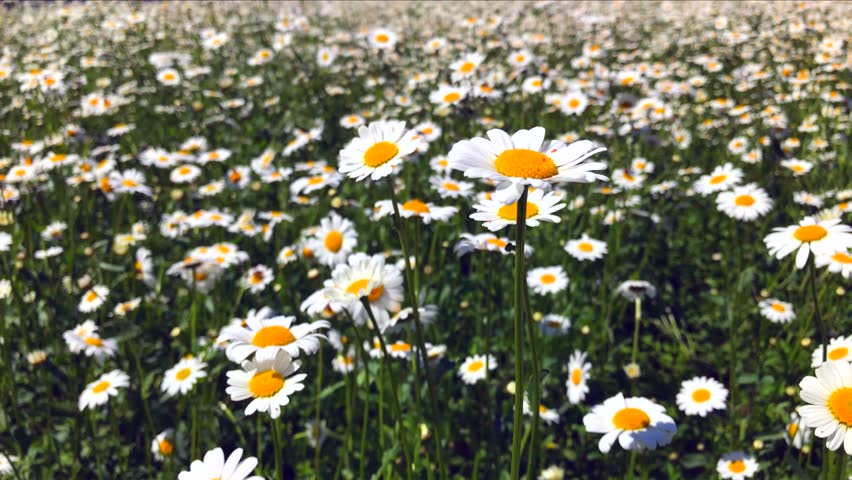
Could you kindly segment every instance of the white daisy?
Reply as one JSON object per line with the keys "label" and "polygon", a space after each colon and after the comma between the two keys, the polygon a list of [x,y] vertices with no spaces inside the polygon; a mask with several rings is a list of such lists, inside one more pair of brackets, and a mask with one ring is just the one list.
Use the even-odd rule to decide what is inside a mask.
{"label": "white daisy", "polygon": [[325,335],[314,331],[323,328],[329,328],[329,322],[322,320],[314,322],[294,325],[295,317],[291,316],[272,316],[268,309],[256,315],[251,315],[245,321],[245,325],[231,325],[223,329],[219,337],[219,341],[229,341],[226,353],[229,359],[239,363],[254,354],[265,358],[274,357],[277,352],[282,350],[287,352],[292,358],[298,358],[301,352],[308,354],[314,354],[320,347],[320,340],[325,339]]}
{"label": "white daisy", "polygon": [[309,243],[311,250],[320,263],[332,267],[338,264],[343,263],[358,243],[358,236],[354,223],[333,212],[329,216],[322,219],[319,227],[313,235],[313,241]]}
{"label": "white daisy", "polygon": [[575,350],[570,357],[567,367],[569,372],[568,377],[565,383],[567,391],[567,395],[570,403],[577,404],[583,401],[589,391],[588,382],[592,365],[586,361],[587,354],[579,350]]}
{"label": "white daisy", "polygon": [[761,216],[763,216],[771,210],[773,203],[766,192],[755,184],[752,183],[744,186],[736,186],[730,191],[721,192],[716,198],[717,208],[730,217],[740,220],[751,221]]}
{"label": "white daisy", "polygon": [[724,410],[726,407],[726,401],[728,394],[728,390],[720,383],[714,379],[706,377],[696,377],[682,382],[680,390],[676,398],[679,409],[687,415],[699,415],[704,418],[711,410]]}
{"label": "white daisy", "polygon": [[723,479],[739,480],[743,480],[747,478],[751,478],[758,470],[758,464],[754,457],[749,456],[742,452],[731,452],[721,457],[717,464],[717,471]]}
{"label": "white daisy", "polygon": [[813,429],[806,427],[798,414],[793,412],[789,423],[786,426],[784,434],[785,441],[790,445],[797,449],[801,449],[805,444],[809,444],[813,435]]}
{"label": "white daisy", "polygon": [[88,313],[96,310],[102,306],[109,294],[109,288],[102,285],[96,285],[86,292],[81,299],[78,308],[80,312]]}
{"label": "white daisy", "polygon": [[759,302],[758,306],[760,310],[761,315],[769,320],[773,323],[788,323],[796,317],[792,304],[773,298],[769,298]]}
{"label": "white daisy", "polygon": [[323,295],[333,303],[347,309],[358,326],[368,321],[368,315],[360,300],[361,296],[366,296],[380,328],[390,321],[390,312],[399,311],[404,296],[403,289],[403,277],[400,269],[393,265],[386,264],[383,255],[370,256],[359,253],[350,255],[345,264],[340,264],[335,267],[330,278],[324,282]]}
{"label": "white daisy", "polygon": [[281,407],[289,404],[289,396],[304,389],[302,381],[306,378],[306,374],[293,374],[299,369],[300,365],[299,361],[294,361],[286,351],[280,350],[272,357],[257,358],[253,361],[246,361],[242,363],[242,370],[233,370],[226,373],[228,386],[225,391],[231,396],[231,401],[242,401],[248,399],[253,399],[246,408],[244,415],[248,416],[258,412],[268,412],[273,419],[279,418],[281,411]]}
{"label": "white daisy", "polygon": [[255,469],[258,462],[255,457],[248,457],[241,461],[243,450],[238,448],[232,452],[226,461],[222,448],[217,448],[206,453],[203,460],[195,460],[191,463],[189,471],[183,471],[179,473],[178,480],[208,480],[212,479],[223,480],[265,480],[260,476],[249,476]]}
{"label": "white daisy", "polygon": [[568,278],[562,267],[557,265],[549,267],[541,267],[529,270],[527,273],[527,284],[535,293],[543,295],[560,292],[566,288],[568,284]]}
{"label": "white daisy", "polygon": [[205,369],[208,364],[190,355],[181,359],[177,364],[165,372],[161,386],[161,390],[169,397],[173,396],[177,394],[184,395],[190,391],[198,380],[207,376]]}
{"label": "white daisy", "polygon": [[[554,192],[547,192],[537,189],[528,193],[526,209],[526,226],[531,227],[536,227],[543,221],[558,223],[562,220],[553,214],[565,207],[565,203],[561,203],[563,196]],[[477,211],[469,216],[473,219],[484,222],[483,226],[492,231],[498,231],[510,225],[515,225],[517,221],[518,210],[517,202],[506,204],[496,200],[483,199],[480,203],[473,206]]]}
{"label": "white daisy", "polygon": [[587,234],[583,233],[580,239],[569,240],[565,245],[564,250],[576,259],[583,261],[587,260],[594,261],[603,258],[607,252],[607,244],[602,241],[590,238]]}
{"label": "white daisy", "polygon": [[497,368],[497,363],[496,358],[492,355],[473,355],[466,358],[464,362],[458,367],[458,375],[465,384],[475,384],[481,380],[485,380],[488,372]]}
{"label": "white daisy", "polygon": [[763,239],[771,254],[780,260],[797,249],[796,266],[799,270],[806,265],[810,251],[816,256],[830,254],[852,247],[852,228],[844,224],[840,224],[840,219],[834,219],[818,221],[813,217],[805,217],[799,224],[786,227],[777,227]]}
{"label": "white daisy", "polygon": [[623,449],[640,451],[650,449],[669,444],[677,430],[677,426],[671,417],[665,414],[665,408],[645,398],[639,397],[626,398],[620,393],[615,396],[592,408],[591,412],[582,417],[587,432],[604,434],[597,445],[602,453],[608,453],[617,439]]}
{"label": "white daisy", "polygon": [[826,254],[816,255],[815,258],[816,266],[820,268],[825,267],[831,272],[841,274],[843,278],[847,279],[852,278],[852,253],[847,249],[841,249],[831,254]]}
{"label": "white daisy", "polygon": [[79,397],[78,406],[80,411],[105,404],[109,399],[109,397],[118,395],[118,388],[128,387],[129,383],[129,376],[120,370],[114,370],[100,376],[96,381],[89,383]]}
{"label": "white daisy", "polygon": [[[841,361],[845,361],[852,362],[852,335],[845,337],[841,336],[830,339],[826,351],[826,357],[828,362]],[[823,345],[819,344],[812,353],[812,362],[811,367],[816,368],[823,364]]]}
{"label": "white daisy", "polygon": [[413,130],[405,132],[405,122],[393,121],[377,121],[365,126],[358,127],[359,137],[352,139],[340,152],[339,170],[350,177],[355,178],[359,181],[369,177],[373,180],[378,180],[392,173],[395,167],[401,164],[403,159],[417,149],[419,142],[413,139],[416,134]]}
{"label": "white daisy", "polygon": [[168,429],[158,434],[152,441],[151,446],[151,451],[155,459],[161,462],[174,454],[174,429]]}
{"label": "white daisy", "polygon": [[808,405],[800,406],[796,409],[806,427],[815,428],[814,433],[817,438],[826,438],[826,444],[829,450],[834,451],[843,446],[847,455],[852,455],[852,396],[852,365],[846,360],[825,362],[817,368],[814,376],[807,376],[799,384],[801,397]]}
{"label": "white daisy", "polygon": [[243,287],[248,289],[253,293],[257,293],[261,291],[273,280],[274,276],[272,270],[264,265],[259,264],[249,269],[241,280]]}
{"label": "white daisy", "polygon": [[711,193],[727,190],[738,184],[744,176],[742,170],[735,168],[732,163],[727,163],[717,167],[708,175],[703,175],[693,184],[693,188],[700,194],[705,196]]}

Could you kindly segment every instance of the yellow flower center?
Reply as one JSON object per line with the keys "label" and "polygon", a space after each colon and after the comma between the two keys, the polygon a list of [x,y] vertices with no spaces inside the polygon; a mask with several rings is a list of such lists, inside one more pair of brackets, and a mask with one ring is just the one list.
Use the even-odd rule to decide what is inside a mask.
{"label": "yellow flower center", "polygon": [[399,150],[396,144],[387,141],[383,141],[375,144],[368,148],[364,156],[364,165],[375,168],[384,164],[394,158],[398,154]]}
{"label": "yellow flower center", "polygon": [[470,73],[475,67],[474,63],[470,62],[466,62],[459,67],[459,71],[463,73]]}
{"label": "yellow flower center", "polygon": [[848,264],[852,264],[852,256],[849,255],[841,252],[838,252],[830,257],[834,260],[840,263]]}
{"label": "yellow flower center", "polygon": [[581,251],[588,253],[593,251],[595,249],[594,248],[591,243],[587,242],[580,242],[577,246],[577,248]]}
{"label": "yellow flower center", "polygon": [[573,98],[568,101],[568,106],[571,108],[578,108],[580,105],[580,100],[575,98]]}
{"label": "yellow flower center", "polygon": [[180,381],[182,381],[189,377],[191,373],[191,369],[189,368],[183,368],[176,373],[175,378]]}
{"label": "yellow flower center", "polygon": [[740,206],[746,207],[751,206],[755,203],[755,199],[749,194],[745,194],[739,196],[735,198],[735,205]]}
{"label": "yellow flower center", "polygon": [[459,191],[460,189],[458,185],[454,183],[449,182],[445,182],[444,184],[443,182],[443,186],[446,190],[455,191]]}
{"label": "yellow flower center", "polygon": [[787,428],[787,431],[790,437],[794,437],[796,434],[798,430],[798,423],[796,422],[792,422],[794,423],[789,424]]}
{"label": "yellow flower center", "polygon": [[833,416],[841,423],[848,427],[852,426],[852,387],[843,387],[832,392],[828,399],[827,404],[828,407]]}
{"label": "yellow flower center", "polygon": [[84,339],[84,341],[87,345],[94,346],[98,347],[103,346],[103,342],[100,338],[93,336],[89,336]]}
{"label": "yellow flower center", "polygon": [[172,442],[167,439],[162,439],[159,443],[159,450],[162,455],[169,456],[173,453],[174,446]]}
{"label": "yellow flower center", "polygon": [[744,462],[740,460],[736,460],[736,461],[731,462],[728,467],[731,472],[736,473],[741,473],[745,471],[746,467]]}
{"label": "yellow flower center", "polygon": [[836,361],[845,358],[849,353],[849,349],[846,347],[840,347],[832,350],[828,353],[827,358],[832,361]]}
{"label": "yellow flower center", "polygon": [[480,361],[481,360],[477,360],[473,362],[467,368],[468,372],[476,372],[484,368],[484,362]]}
{"label": "yellow flower center", "polygon": [[93,393],[101,393],[107,390],[110,386],[110,382],[106,381],[101,381],[92,388]]}
{"label": "yellow flower center", "polygon": [[546,273],[548,274],[545,274],[540,277],[540,281],[544,284],[551,284],[555,282],[556,281],[556,277],[552,274]]}
{"label": "yellow flower center", "polygon": [[386,34],[379,34],[375,36],[375,41],[379,43],[387,43],[389,40],[389,36]]}
{"label": "yellow flower center", "polygon": [[804,171],[804,167],[803,166],[799,164],[796,164],[791,167],[791,168],[793,172],[797,173],[801,173]]}
{"label": "yellow flower center", "polygon": [[285,383],[283,376],[274,370],[268,370],[256,374],[249,380],[249,389],[254,397],[260,397],[264,398],[273,396],[283,388]]}
{"label": "yellow flower center", "polygon": [[495,168],[501,174],[508,177],[517,177],[542,179],[549,178],[558,174],[558,170],[552,159],[546,155],[537,151],[526,149],[512,149],[502,152],[495,160]]}
{"label": "yellow flower center", "polygon": [[457,92],[452,92],[447,94],[443,97],[443,101],[447,103],[453,103],[461,99],[461,94]]}
{"label": "yellow flower center", "polygon": [[85,298],[86,302],[94,302],[98,297],[97,293],[93,290],[88,292]]}
{"label": "yellow flower center", "polygon": [[406,202],[402,205],[402,210],[412,211],[421,214],[428,213],[430,210],[427,204],[417,199],[413,199]]}
{"label": "yellow flower center", "polygon": [[793,235],[796,239],[802,242],[811,242],[820,240],[827,236],[828,232],[825,228],[819,225],[805,225],[797,228]]}
{"label": "yellow flower center", "polygon": [[406,343],[395,343],[390,346],[390,350],[392,351],[399,352],[409,352],[411,349],[411,345]]}
{"label": "yellow flower center", "polygon": [[343,237],[341,233],[337,230],[333,230],[327,234],[325,238],[324,243],[327,249],[332,252],[337,252],[341,249],[343,241]]}
{"label": "yellow flower center", "polygon": [[710,184],[715,185],[719,184],[723,182],[727,179],[727,175],[723,174],[722,174],[712,177],[709,181]]}
{"label": "yellow flower center", "polygon": [[486,240],[486,243],[502,248],[506,246],[507,242],[498,238],[490,238]]}
{"label": "yellow flower center", "polygon": [[782,304],[778,303],[773,303],[771,306],[772,309],[778,312],[784,312],[786,311],[786,307]]}
{"label": "yellow flower center", "polygon": [[286,327],[277,325],[263,327],[254,334],[251,344],[261,348],[272,346],[284,346],[292,343],[296,341],[296,339],[292,332]]}
{"label": "yellow flower center", "polygon": [[613,418],[613,423],[616,428],[622,430],[640,430],[646,428],[651,422],[650,417],[642,410],[637,408],[627,407],[617,411]]}
{"label": "yellow flower center", "polygon": [[[517,203],[513,203],[515,204],[501,206],[496,214],[501,218],[507,220],[513,221],[517,221]],[[526,210],[526,218],[528,219],[538,214],[539,210],[537,206],[532,203],[528,203]]]}
{"label": "yellow flower center", "polygon": [[697,403],[701,403],[705,402],[711,398],[711,394],[709,390],[705,388],[700,388],[693,391],[692,395],[692,399]]}
{"label": "yellow flower center", "polygon": [[571,383],[574,385],[580,385],[580,384],[582,380],[582,373],[581,369],[577,368],[572,371],[571,376]]}
{"label": "yellow flower center", "polygon": [[[362,279],[352,283],[346,290],[346,292],[357,296],[360,292],[366,288],[369,282],[368,279]],[[383,286],[379,285],[371,291],[368,295],[368,299],[370,302],[374,302],[378,300],[383,294]]]}

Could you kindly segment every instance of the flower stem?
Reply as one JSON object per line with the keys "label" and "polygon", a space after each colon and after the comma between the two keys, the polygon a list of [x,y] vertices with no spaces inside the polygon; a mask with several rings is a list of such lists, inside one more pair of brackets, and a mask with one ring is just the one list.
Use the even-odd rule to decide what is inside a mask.
{"label": "flower stem", "polygon": [[[319,436],[320,436],[322,432],[320,424],[321,399],[322,385],[323,363],[322,348],[317,351],[318,357],[316,397],[315,420],[314,428],[317,433],[317,442],[314,454],[314,475],[318,480],[320,477],[320,459],[321,445]],[[310,434],[314,434],[313,430]]]}
{"label": "flower stem", "polygon": [[539,434],[540,420],[540,413],[539,406],[541,402],[541,364],[538,349],[538,337],[536,327],[532,321],[531,307],[525,278],[523,292],[525,311],[526,316],[525,321],[530,348],[532,355],[532,362],[533,368],[532,377],[533,381],[531,385],[533,389],[530,405],[531,411],[533,416],[526,476],[530,479],[537,478],[538,462],[537,463],[540,446]]}
{"label": "flower stem", "polygon": [[[414,275],[410,263],[410,253],[406,233],[404,228],[392,179],[389,175],[388,182],[394,213],[394,219],[404,257],[404,270],[408,299],[411,306],[415,329],[415,340],[419,357],[429,394],[430,410],[433,419],[441,418],[438,413],[437,394],[430,371],[428,357],[422,332],[423,329],[419,314],[419,301],[414,281]],[[440,479],[447,478],[447,471],[443,457],[443,445],[440,425],[436,425],[433,430],[436,442],[436,458],[439,468]]]}
{"label": "flower stem", "polygon": [[827,339],[826,326],[821,316],[818,300],[816,285],[817,280],[816,275],[814,257],[811,256],[808,261],[809,275],[809,286],[813,303],[816,322],[819,337],[822,344],[822,360],[824,363],[827,359],[827,349],[828,343]]}
{"label": "flower stem", "polygon": [[523,411],[524,376],[523,353],[523,291],[525,276],[524,266],[525,254],[525,234],[528,187],[525,186],[522,194],[517,203],[517,215],[515,253],[514,289],[513,293],[514,309],[515,391],[511,464],[511,474],[510,479],[515,480],[519,478],[521,451],[521,431]]}
{"label": "flower stem", "polygon": [[638,351],[638,343],[640,330],[641,318],[641,297],[637,295],[634,300],[635,310],[635,323],[631,359],[631,363],[636,364],[637,357]]}
{"label": "flower stem", "polygon": [[634,480],[634,473],[637,454],[635,450],[631,450],[629,459],[629,463],[625,477],[630,480]]}
{"label": "flower stem", "polygon": [[281,458],[280,435],[280,428],[279,424],[278,419],[271,419],[272,428],[273,444],[274,452],[275,478],[282,478],[281,473],[281,464],[282,460]]}
{"label": "flower stem", "polygon": [[395,419],[397,435],[398,436],[404,459],[404,466],[407,478],[411,478],[411,464],[408,459],[408,448],[402,428],[401,410],[398,395],[398,384],[397,379],[392,370],[390,363],[390,359],[386,343],[380,328],[373,312],[368,297],[361,297],[361,302],[365,309],[375,332],[379,340],[382,351],[382,362],[390,379],[391,385],[391,396],[393,412]]}

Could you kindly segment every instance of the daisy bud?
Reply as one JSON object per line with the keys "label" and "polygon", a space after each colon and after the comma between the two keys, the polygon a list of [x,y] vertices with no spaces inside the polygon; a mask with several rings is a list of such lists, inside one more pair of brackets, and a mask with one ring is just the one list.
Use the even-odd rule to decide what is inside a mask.
{"label": "daisy bud", "polygon": [[84,241],[88,239],[89,237],[89,233],[87,232],[82,232],[79,238]]}
{"label": "daisy bud", "polygon": [[774,346],[777,345],[777,338],[773,337],[774,338],[770,338],[769,341],[770,345]]}
{"label": "daisy bud", "polygon": [[24,260],[26,257],[26,253],[23,251],[19,251],[16,256],[17,259],[20,260]]}
{"label": "daisy bud", "polygon": [[343,200],[339,197],[334,197],[331,201],[331,207],[335,209],[340,209],[343,205]]}
{"label": "daisy bud", "polygon": [[433,272],[434,274],[434,268],[430,265],[425,265],[423,270],[425,275],[431,275]]}
{"label": "daisy bud", "polygon": [[811,339],[806,337],[801,340],[800,343],[802,347],[807,348],[811,345],[812,341]]}
{"label": "daisy bud", "polygon": [[757,439],[756,441],[755,439],[752,445],[755,450],[761,450],[764,446],[764,442],[761,440]]}
{"label": "daisy bud", "polygon": [[77,285],[81,290],[89,287],[91,283],[91,278],[88,274],[81,277],[77,280]]}
{"label": "daisy bud", "polygon": [[83,252],[85,256],[89,257],[93,255],[93,249],[90,247],[86,247]]}
{"label": "daisy bud", "polygon": [[36,297],[36,293],[34,292],[29,292],[23,297],[23,301],[26,303],[32,303],[34,302]]}
{"label": "daisy bud", "polygon": [[590,332],[590,327],[587,325],[583,325],[581,328],[581,333],[584,335],[588,335]]}
{"label": "daisy bud", "polygon": [[282,288],[283,287],[279,284],[277,283],[273,285],[273,289],[275,293],[280,292],[280,291]]}
{"label": "daisy bud", "polygon": [[203,105],[201,102],[197,101],[195,102],[193,102],[192,107],[195,111],[199,112],[199,111],[203,110]]}
{"label": "daisy bud", "polygon": [[811,447],[808,445],[803,445],[801,449],[801,452],[806,455],[810,453]]}
{"label": "daisy bud", "polygon": [[328,196],[334,198],[335,198],[337,193],[336,189],[332,188],[330,188],[327,193]]}
{"label": "daisy bud", "polygon": [[319,270],[315,268],[311,268],[307,273],[307,278],[312,280],[313,279],[317,278],[319,275]]}
{"label": "daisy bud", "polygon": [[696,446],[696,450],[698,451],[702,451],[705,449],[705,445],[702,443],[698,443]]}
{"label": "daisy bud", "polygon": [[785,388],[785,394],[789,396],[794,396],[796,393],[796,388],[792,386],[789,386]]}
{"label": "daisy bud", "polygon": [[256,192],[259,191],[262,187],[262,183],[256,181],[251,184],[251,189]]}
{"label": "daisy bud", "polygon": [[635,363],[631,363],[624,366],[624,371],[626,376],[630,379],[636,379],[640,377],[641,371],[639,365]]}
{"label": "daisy bud", "polygon": [[420,430],[420,436],[421,440],[424,440],[430,437],[430,431],[427,425],[423,423],[422,422],[419,426]]}
{"label": "daisy bud", "polygon": [[170,336],[174,338],[175,337],[179,336],[181,332],[181,329],[178,327],[174,327],[170,332]]}
{"label": "daisy bud", "polygon": [[766,298],[768,298],[770,295],[767,289],[762,289],[760,293],[760,296]]}
{"label": "daisy bud", "polygon": [[184,194],[183,190],[179,189],[175,189],[170,192],[170,197],[173,201],[177,201],[183,198]]}
{"label": "daisy bud", "polygon": [[6,211],[0,211],[0,226],[7,226],[13,222],[13,218],[11,213]]}
{"label": "daisy bud", "polygon": [[839,286],[840,287],[837,287],[835,291],[836,295],[841,296],[842,296],[845,294],[845,290],[844,288]]}
{"label": "daisy bud", "polygon": [[669,461],[673,462],[677,461],[677,460],[679,457],[677,453],[678,452],[670,452],[668,456]]}
{"label": "daisy bud", "polygon": [[544,315],[540,312],[537,311],[533,313],[532,318],[535,322],[539,322],[542,320],[543,316]]}
{"label": "daisy bud", "polygon": [[466,301],[462,301],[459,305],[459,308],[463,310],[469,308],[469,302],[465,300]]}
{"label": "daisy bud", "polygon": [[28,353],[26,357],[28,362],[32,365],[37,365],[45,361],[47,357],[46,351],[41,350],[38,350]]}
{"label": "daisy bud", "polygon": [[719,262],[722,258],[722,254],[718,252],[714,253],[711,255],[712,260]]}
{"label": "daisy bud", "polygon": [[506,391],[510,394],[514,395],[516,390],[514,381],[510,381],[506,386]]}

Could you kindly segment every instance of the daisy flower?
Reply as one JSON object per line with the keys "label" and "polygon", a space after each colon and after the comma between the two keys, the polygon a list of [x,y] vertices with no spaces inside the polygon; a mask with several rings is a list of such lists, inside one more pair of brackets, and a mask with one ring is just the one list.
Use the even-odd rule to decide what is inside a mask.
{"label": "daisy flower", "polygon": [[248,288],[253,293],[257,293],[261,291],[273,280],[274,276],[270,268],[259,264],[248,270],[241,281],[244,288]]}
{"label": "daisy flower", "polygon": [[463,100],[468,94],[468,90],[465,88],[446,85],[442,85],[436,90],[431,92],[429,96],[429,101],[434,104],[445,107],[456,104]]}
{"label": "daisy flower", "polygon": [[797,449],[801,449],[806,444],[810,443],[813,433],[813,429],[806,427],[798,414],[794,412],[789,416],[791,417],[790,421],[786,426],[784,434],[785,441],[790,445]]}
{"label": "daisy flower", "polygon": [[432,176],[429,180],[432,188],[436,190],[442,198],[465,198],[470,196],[473,192],[473,183],[459,181],[447,176]]}
{"label": "daisy flower", "polygon": [[816,266],[820,268],[827,267],[828,271],[841,274],[843,278],[847,279],[852,278],[852,253],[847,249],[842,249],[830,254],[815,255]]}
{"label": "daisy flower", "polygon": [[385,50],[393,49],[398,39],[396,33],[390,30],[383,28],[376,28],[369,33],[369,42],[372,47]]}
{"label": "daisy flower", "polygon": [[[842,336],[830,339],[826,351],[826,357],[828,362],[843,361],[852,362],[852,335],[846,337]],[[811,367],[816,368],[823,364],[823,345],[818,345],[812,353],[812,360]]]}
{"label": "daisy flower", "polygon": [[111,396],[117,396],[119,392],[118,388],[128,387],[129,383],[129,376],[121,370],[114,370],[100,376],[96,381],[89,383],[79,397],[78,406],[80,411],[105,404]]}
{"label": "daisy flower", "polygon": [[493,355],[473,355],[468,357],[458,368],[458,375],[465,384],[475,384],[481,380],[485,380],[487,375],[487,371],[494,370],[498,367],[496,359]]}
{"label": "daisy flower", "polygon": [[629,300],[634,300],[637,298],[654,298],[656,295],[656,288],[649,282],[641,280],[629,280],[621,283],[616,289],[616,293]]}
{"label": "daisy flower", "polygon": [[115,306],[113,310],[113,315],[121,317],[126,316],[128,313],[137,309],[141,302],[141,298],[135,298],[124,302],[120,303]]}
{"label": "daisy flower", "polygon": [[174,452],[174,429],[168,429],[158,434],[152,441],[151,446],[151,452],[156,460],[162,462],[167,458],[172,456]]}
{"label": "daisy flower", "polygon": [[219,336],[219,340],[229,342],[226,352],[229,359],[238,363],[255,354],[260,358],[274,357],[278,351],[286,351],[292,358],[299,358],[300,351],[309,354],[314,354],[320,347],[320,340],[326,337],[322,334],[313,332],[322,328],[329,328],[329,322],[322,320],[314,322],[294,325],[295,317],[291,316],[273,316],[267,309],[265,314],[263,309],[259,314],[249,316],[245,321],[245,325],[232,325],[225,328]]}
{"label": "daisy flower", "polygon": [[785,227],[777,227],[763,239],[770,254],[780,260],[787,256],[795,250],[798,250],[796,257],[796,266],[799,270],[806,265],[810,252],[813,252],[815,256],[831,254],[844,249],[852,248],[852,228],[844,224],[840,224],[840,219],[834,219],[818,221],[813,217],[807,216],[796,225]]}
{"label": "daisy flower", "polygon": [[350,354],[338,354],[332,361],[332,365],[333,369],[339,373],[347,374],[353,372],[355,368],[355,357]]}
{"label": "daisy flower", "polygon": [[[539,404],[538,408],[539,412],[539,418],[548,425],[557,424],[560,422],[559,413],[555,410],[547,407],[543,404]],[[532,412],[527,394],[524,392],[523,409],[523,413],[526,415],[532,416]]]}
{"label": "daisy flower", "polygon": [[749,456],[742,452],[731,452],[721,457],[717,464],[716,470],[720,475],[722,479],[741,480],[753,477],[758,470],[758,464],[754,457]]}
{"label": "daisy flower", "polygon": [[541,328],[545,334],[549,335],[560,334],[564,334],[568,332],[571,326],[571,322],[569,318],[565,316],[551,313],[544,316],[540,323]]}
{"label": "daisy flower", "polygon": [[226,461],[222,448],[217,448],[206,453],[203,460],[195,460],[191,463],[189,471],[183,471],[179,473],[178,480],[207,480],[211,479],[228,480],[265,480],[260,476],[249,476],[255,469],[258,463],[256,457],[248,457],[241,461],[243,450],[238,448],[232,452]]}
{"label": "daisy flower", "polygon": [[814,164],[810,162],[797,159],[791,159],[787,160],[780,161],[780,165],[788,169],[796,176],[801,176],[806,174],[813,168]]}
{"label": "daisy flower", "polygon": [[281,411],[281,407],[289,404],[289,396],[304,389],[302,381],[306,378],[306,374],[293,374],[299,369],[300,365],[299,361],[294,361],[286,351],[280,350],[274,355],[249,361],[242,362],[242,370],[227,371],[228,385],[226,391],[231,397],[231,401],[241,401],[252,398],[245,411],[246,417],[257,412],[268,412],[273,419],[279,418]]}
{"label": "daisy flower", "polygon": [[81,299],[77,309],[83,313],[88,313],[96,310],[102,306],[106,299],[109,293],[109,288],[102,285],[96,285],[85,293]]}
{"label": "daisy flower", "polygon": [[457,80],[470,77],[475,74],[477,67],[485,60],[485,56],[479,53],[467,53],[460,59],[452,63],[449,67],[452,71],[452,76],[453,80]]}
{"label": "daisy flower", "polygon": [[[64,332],[63,336],[71,351],[77,353],[82,352],[88,357],[94,357],[101,363],[107,358],[112,357],[117,353],[118,349],[116,340],[112,339],[102,339],[98,334],[93,331],[87,332],[79,326],[75,330]],[[80,331],[83,335],[77,335],[76,331]]]}
{"label": "daisy flower", "polygon": [[186,395],[193,387],[198,380],[207,376],[205,369],[207,364],[192,356],[188,355],[180,360],[175,366],[165,372],[163,381],[161,385],[161,390],[165,393],[167,397],[171,397],[177,394]]}
{"label": "daisy flower", "polygon": [[177,70],[170,68],[161,70],[157,74],[157,80],[162,84],[168,86],[174,86],[180,84],[181,80],[180,74]]}
{"label": "daisy flower", "polygon": [[[422,219],[425,224],[429,224],[433,221],[447,221],[458,213],[458,207],[452,206],[438,206],[430,202],[424,202],[418,199],[413,198],[397,206],[401,215],[404,218],[408,218],[417,217]],[[381,200],[376,202],[374,209],[376,218],[381,218],[394,213],[392,200]]]}
{"label": "daisy flower", "polygon": [[607,178],[592,171],[605,169],[607,164],[600,162],[585,162],[589,157],[606,149],[585,140],[566,145],[558,141],[544,140],[545,130],[542,126],[528,130],[520,130],[511,136],[502,130],[494,129],[487,131],[488,139],[479,137],[458,142],[453,146],[449,154],[451,167],[464,173],[465,177],[490,179],[499,182],[495,199],[504,204],[511,204],[519,199],[525,185],[543,189],[550,189],[554,183],[578,182],[586,183]]}
{"label": "daisy flower", "polygon": [[577,91],[569,92],[564,95],[560,104],[560,109],[563,114],[568,115],[580,115],[584,112],[588,105],[589,101],[587,96],[581,92]]}
{"label": "daisy flower", "polygon": [[728,394],[728,390],[720,383],[714,379],[706,377],[696,377],[682,382],[681,389],[676,398],[679,409],[687,415],[699,415],[704,418],[711,410],[724,410],[726,407],[726,401]]}
{"label": "daisy flower", "polygon": [[852,455],[852,431],[849,427],[852,423],[852,365],[846,360],[825,362],[816,368],[816,376],[807,376],[799,384],[801,397],[808,405],[800,406],[796,409],[806,427],[815,428],[814,433],[817,438],[825,438],[828,449],[832,451],[839,449],[842,444],[847,455]]}
{"label": "daisy flower", "polygon": [[586,362],[587,354],[579,350],[575,350],[569,358],[568,367],[569,376],[565,383],[567,390],[568,399],[571,404],[577,404],[583,401],[589,391],[588,382],[590,378],[591,363]]}
{"label": "daisy flower", "polygon": [[55,240],[61,237],[63,233],[67,228],[67,224],[64,222],[52,222],[51,224],[47,225],[41,233],[42,240],[48,241]]}
{"label": "daisy flower", "polygon": [[359,181],[369,177],[373,180],[378,180],[392,173],[395,167],[401,164],[403,159],[417,149],[419,142],[413,138],[417,134],[413,130],[405,132],[405,122],[399,121],[387,121],[381,120],[358,128],[359,137],[352,139],[340,152],[339,171]]}
{"label": "daisy flower", "polygon": [[752,183],[744,186],[736,186],[730,191],[726,191],[719,194],[716,199],[717,209],[729,216],[738,220],[751,221],[759,217],[763,216],[771,210],[773,203],[766,191]]}
{"label": "daisy flower", "polygon": [[172,170],[169,177],[171,182],[179,184],[184,183],[190,183],[195,181],[201,174],[201,169],[194,165],[190,165],[186,164],[178,167]]}
{"label": "daisy flower", "polygon": [[701,176],[693,185],[694,190],[705,197],[711,193],[727,190],[738,184],[744,176],[742,170],[735,168],[731,163],[727,163],[716,167],[710,174]]}
{"label": "daisy flower", "polygon": [[351,255],[346,263],[337,265],[333,271],[330,279],[324,282],[323,296],[331,302],[347,309],[358,326],[368,321],[368,315],[360,300],[362,296],[366,297],[380,327],[390,321],[390,312],[395,312],[400,309],[403,298],[403,277],[400,269],[393,265],[386,264],[383,255],[370,256],[360,253]]}
{"label": "daisy flower", "polygon": [[[547,192],[537,189],[528,193],[526,209],[526,226],[531,227],[536,227],[543,221],[558,223],[562,220],[553,214],[567,205],[561,202],[563,196],[554,192]],[[504,203],[496,200],[482,199],[480,203],[472,206],[478,211],[470,215],[472,219],[484,222],[483,226],[493,232],[517,223],[517,202]]]}
{"label": "daisy flower", "polygon": [[529,270],[527,273],[527,285],[536,293],[542,295],[553,293],[557,293],[565,289],[568,284],[568,278],[562,267],[557,265],[549,267],[541,267]]}
{"label": "daisy flower", "polygon": [[644,182],[646,177],[645,176],[628,170],[618,168],[620,169],[614,169],[612,173],[612,181],[618,186],[626,190],[630,190],[640,188]]}
{"label": "daisy flower", "polygon": [[652,450],[659,446],[667,445],[672,439],[677,430],[676,425],[672,418],[665,414],[665,408],[645,398],[639,397],[626,398],[620,393],[615,396],[592,408],[591,412],[582,417],[587,432],[604,434],[597,445],[602,453],[608,453],[617,439],[621,447],[627,450]]}
{"label": "daisy flower", "polygon": [[358,236],[354,223],[333,212],[327,217],[322,219],[319,227],[313,236],[313,240],[310,247],[314,255],[322,265],[332,266],[343,263],[358,243]]}
{"label": "daisy flower", "polygon": [[759,302],[758,306],[760,310],[761,315],[773,323],[788,323],[796,317],[792,304],[773,298],[769,298]]}
{"label": "daisy flower", "polygon": [[605,242],[590,238],[587,234],[583,233],[580,239],[569,240],[565,245],[564,250],[573,257],[578,260],[584,261],[588,260],[593,261],[603,258],[607,252],[607,246]]}

